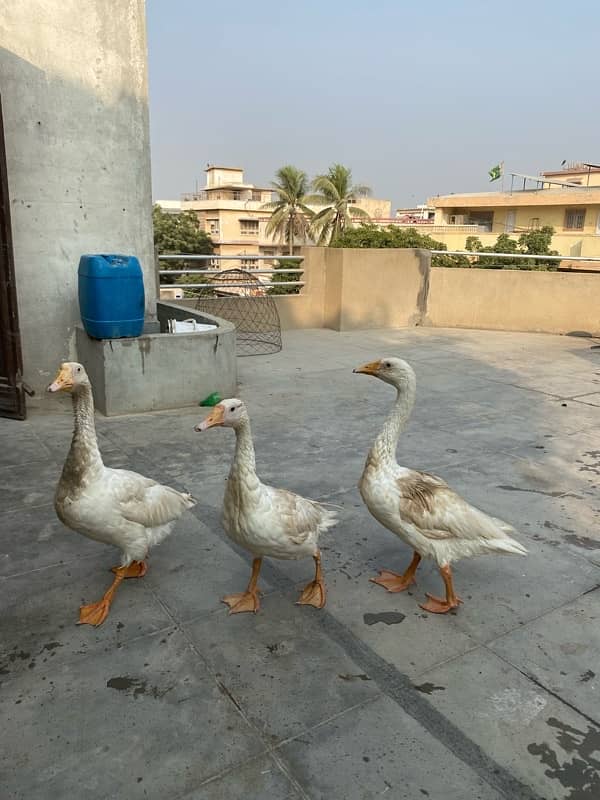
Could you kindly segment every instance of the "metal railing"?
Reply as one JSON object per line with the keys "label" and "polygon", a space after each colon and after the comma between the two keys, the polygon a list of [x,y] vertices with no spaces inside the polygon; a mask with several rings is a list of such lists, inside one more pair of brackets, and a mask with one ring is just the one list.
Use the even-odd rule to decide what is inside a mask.
{"label": "metal railing", "polygon": [[[464,256],[475,261],[480,258],[488,260],[497,258],[502,259],[531,260],[543,262],[551,261],[559,263],[563,261],[568,262],[600,262],[600,257],[586,256],[554,255],[513,253],[498,253],[491,251],[445,250],[430,250],[432,255]],[[490,268],[493,266],[487,263],[486,268]],[[504,265],[498,264],[499,268]]]}
{"label": "metal railing", "polygon": [[[305,270],[298,268],[289,268],[285,266],[278,269],[261,269],[251,266],[246,262],[253,262],[257,265],[261,262],[286,261],[301,264],[305,256],[296,256],[252,255],[248,254],[228,255],[160,254],[157,259],[161,262],[175,261],[196,262],[208,262],[210,267],[214,267],[215,263],[233,261],[238,263],[228,268],[245,271],[254,276],[261,275],[265,276],[297,274],[301,276]],[[284,281],[276,281],[258,280],[252,283],[223,281],[216,283],[169,283],[163,282],[162,278],[167,276],[184,275],[223,275],[226,268],[220,269],[209,268],[197,269],[159,269],[160,288],[171,289],[178,288],[190,290],[195,289],[223,289],[233,288],[266,289],[284,287],[303,287],[306,283],[300,280]]]}

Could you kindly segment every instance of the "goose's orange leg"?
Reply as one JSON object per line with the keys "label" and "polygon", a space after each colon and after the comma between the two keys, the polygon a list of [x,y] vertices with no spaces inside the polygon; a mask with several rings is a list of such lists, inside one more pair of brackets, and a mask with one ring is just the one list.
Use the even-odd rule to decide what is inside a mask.
{"label": "goose's orange leg", "polygon": [[424,603],[419,606],[428,612],[440,614],[446,613],[452,609],[457,608],[463,602],[461,598],[456,595],[454,590],[451,570],[449,566],[440,567],[440,573],[444,581],[446,592],[446,596],[445,600],[427,593],[428,600]]}
{"label": "goose's orange leg", "polygon": [[257,586],[258,578],[262,563],[262,558],[254,558],[252,566],[252,572],[249,584],[245,592],[228,595],[222,598],[222,602],[228,605],[230,609],[229,614],[248,612],[256,612],[260,609],[259,592]]}
{"label": "goose's orange leg", "polygon": [[101,625],[107,617],[113,600],[118,587],[124,579],[133,578],[140,578],[144,576],[147,570],[147,564],[143,561],[133,561],[128,567],[113,567],[112,570],[115,575],[113,582],[102,598],[99,602],[80,607],[79,624],[90,624],[96,626]]}
{"label": "goose's orange leg", "polygon": [[321,555],[319,550],[313,557],[315,562],[315,578],[304,589],[296,604],[306,604],[311,605],[317,608],[323,608],[326,603],[326,593],[321,564]]}
{"label": "goose's orange leg", "polygon": [[390,592],[402,592],[409,588],[412,584],[416,583],[415,576],[416,571],[421,559],[420,554],[415,551],[411,562],[408,568],[402,575],[386,570],[381,570],[378,576],[374,578],[370,578],[370,581],[382,586]]}

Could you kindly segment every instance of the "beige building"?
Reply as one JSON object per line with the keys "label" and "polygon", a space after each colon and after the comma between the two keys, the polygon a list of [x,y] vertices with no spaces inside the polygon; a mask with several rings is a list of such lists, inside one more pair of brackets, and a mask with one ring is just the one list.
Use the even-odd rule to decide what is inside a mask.
{"label": "beige building", "polygon": [[[158,204],[166,211],[176,212],[190,210],[196,211],[202,229],[209,234],[214,244],[216,255],[239,256],[239,260],[219,264],[223,268],[239,266],[246,268],[270,265],[273,257],[288,254],[288,246],[265,231],[271,213],[263,207],[275,197],[272,188],[255,186],[244,181],[244,172],[242,168],[210,165],[205,171],[207,176],[206,186],[199,192],[183,194],[180,200],[157,200]],[[371,197],[357,198],[355,205],[366,211],[370,217],[390,216],[392,202]],[[247,256],[263,256],[264,260],[248,259]],[[319,206],[310,206],[315,211],[321,210]],[[293,252],[299,252],[301,241]]]}
{"label": "beige building", "polygon": [[447,245],[449,249],[464,249],[467,237],[477,235],[485,246],[493,244],[501,233],[513,234],[516,239],[521,233],[551,225],[555,231],[551,247],[566,256],[600,256],[600,167],[582,164],[570,166],[563,170],[543,172],[538,176],[514,176],[512,190],[495,192],[455,194],[430,198],[427,204],[435,209],[433,224],[427,227],[427,233]]}
{"label": "beige building", "polygon": [[206,186],[200,191],[184,194],[179,201],[156,201],[165,211],[195,211],[201,227],[211,238],[217,255],[230,256],[240,256],[239,261],[223,264],[224,268],[231,266],[255,267],[259,263],[254,259],[244,259],[245,255],[271,257],[285,253],[287,249],[267,235],[265,230],[270,214],[263,206],[272,200],[273,192],[269,187],[262,188],[245,182],[243,169],[234,167],[210,166],[206,169]]}

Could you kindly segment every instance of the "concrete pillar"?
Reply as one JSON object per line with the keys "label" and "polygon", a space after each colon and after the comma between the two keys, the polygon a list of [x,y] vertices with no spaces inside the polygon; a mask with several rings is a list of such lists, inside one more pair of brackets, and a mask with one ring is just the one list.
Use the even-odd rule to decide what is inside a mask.
{"label": "concrete pillar", "polygon": [[369,249],[329,248],[326,252],[326,270],[324,316],[324,326],[339,331],[358,329],[408,327],[423,324],[426,315],[429,284],[430,252],[418,249]]}
{"label": "concrete pillar", "polygon": [[37,389],[42,388],[61,360],[75,357],[75,326],[79,319],[77,296],[77,267],[81,253],[117,252],[136,255],[143,265],[148,314],[155,314],[156,284],[153,255],[145,19],[144,0],[4,0],[0,17],[0,68],[18,298],[24,361],[24,379]]}

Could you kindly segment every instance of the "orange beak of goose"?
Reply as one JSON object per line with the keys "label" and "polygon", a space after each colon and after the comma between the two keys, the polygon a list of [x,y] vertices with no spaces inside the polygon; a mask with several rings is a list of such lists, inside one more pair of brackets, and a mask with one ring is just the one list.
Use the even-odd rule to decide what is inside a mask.
{"label": "orange beak of goose", "polygon": [[70,368],[62,364],[53,382],[47,387],[47,391],[50,392],[66,391],[73,388],[73,377]]}
{"label": "orange beak of goose", "polygon": [[195,432],[201,432],[213,427],[223,425],[224,419],[224,407],[219,403],[208,416],[194,427]]}
{"label": "orange beak of goose", "polygon": [[379,370],[381,366],[381,360],[372,361],[354,369],[353,373],[365,374],[368,375],[377,376]]}

